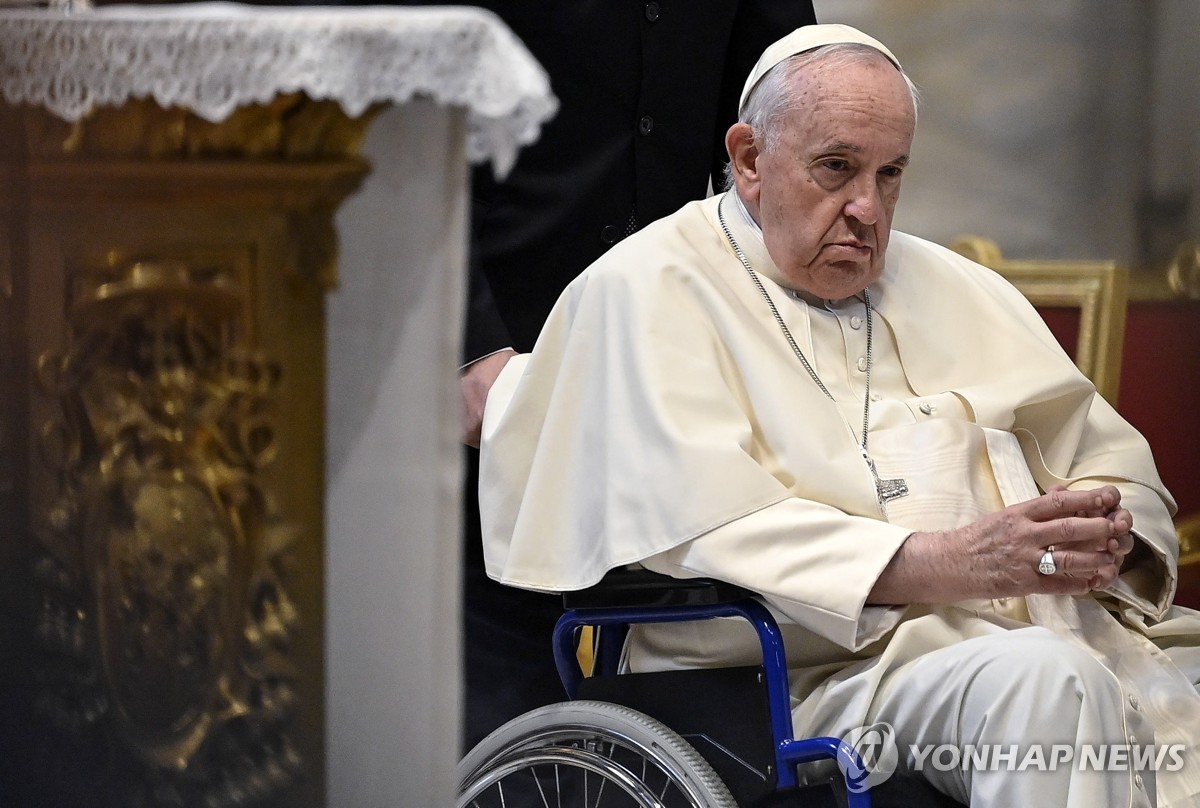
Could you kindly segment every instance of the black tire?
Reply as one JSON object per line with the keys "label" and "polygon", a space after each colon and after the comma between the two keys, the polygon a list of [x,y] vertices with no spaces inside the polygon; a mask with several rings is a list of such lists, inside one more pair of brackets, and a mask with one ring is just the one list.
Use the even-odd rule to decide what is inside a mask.
{"label": "black tire", "polygon": [[637,711],[607,702],[579,701],[548,705],[515,718],[485,738],[459,764],[458,808],[562,808],[575,805],[591,808],[738,808],[724,784],[694,748],[662,723]]}

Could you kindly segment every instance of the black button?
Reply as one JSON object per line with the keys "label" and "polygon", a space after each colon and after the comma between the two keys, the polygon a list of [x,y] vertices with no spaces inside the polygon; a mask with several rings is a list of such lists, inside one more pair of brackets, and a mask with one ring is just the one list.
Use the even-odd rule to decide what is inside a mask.
{"label": "black button", "polygon": [[651,133],[654,127],[654,120],[649,114],[641,117],[638,123],[638,130],[643,135],[647,135]]}
{"label": "black button", "polygon": [[646,4],[644,14],[645,12],[645,18],[650,22],[655,22],[659,19],[661,10],[660,3],[652,1]]}
{"label": "black button", "polygon": [[600,238],[601,238],[602,243],[610,245],[614,244],[620,239],[620,229],[614,225],[607,225],[602,229]]}

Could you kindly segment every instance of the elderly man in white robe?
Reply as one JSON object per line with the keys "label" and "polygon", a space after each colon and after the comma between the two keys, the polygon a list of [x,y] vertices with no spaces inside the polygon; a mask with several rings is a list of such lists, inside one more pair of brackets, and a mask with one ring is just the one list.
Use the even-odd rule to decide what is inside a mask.
{"label": "elderly man in white robe", "polygon": [[[886,722],[894,731],[901,762],[956,799],[974,806],[1179,806],[1200,804],[1199,619],[1172,604],[1178,552],[1171,521],[1174,504],[1157,476],[1147,445],[1080,374],[1024,298],[996,274],[929,242],[890,229],[917,121],[915,90],[884,45],[845,25],[801,28],[768,49],[745,84],[741,120],[728,131],[731,190],[686,207],[619,244],[566,289],[532,353],[512,359],[496,379],[483,414],[481,501],[489,575],[515,586],[556,592],[588,587],[614,567],[635,563],[675,577],[711,576],[757,591],[784,626],[797,735],[845,735],[858,727]],[[626,661],[635,670],[748,663],[758,645],[737,620],[641,628],[631,638]],[[1014,768],[999,754],[987,765],[931,766],[920,750],[943,744],[974,750],[1042,747],[1044,764]],[[1050,763],[1052,746],[1170,749],[1161,766],[1120,764],[1134,756]]]}

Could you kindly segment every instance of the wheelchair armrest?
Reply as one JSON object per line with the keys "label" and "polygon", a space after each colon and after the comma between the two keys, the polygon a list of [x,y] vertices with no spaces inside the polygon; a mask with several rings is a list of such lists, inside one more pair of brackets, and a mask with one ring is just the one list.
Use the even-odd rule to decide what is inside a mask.
{"label": "wheelchair armrest", "polygon": [[563,593],[563,601],[565,609],[579,609],[678,606],[709,606],[741,600],[755,596],[751,591],[719,580],[704,578],[679,579],[643,569],[618,568],[608,572],[600,582],[587,589]]}

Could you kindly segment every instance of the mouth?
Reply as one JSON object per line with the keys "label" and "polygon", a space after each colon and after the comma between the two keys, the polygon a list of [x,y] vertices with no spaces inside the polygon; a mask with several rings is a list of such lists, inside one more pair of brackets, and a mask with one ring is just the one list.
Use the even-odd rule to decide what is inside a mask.
{"label": "mouth", "polygon": [[831,251],[836,255],[842,256],[846,259],[862,259],[869,258],[872,252],[872,248],[865,244],[855,241],[840,242],[827,244],[824,249]]}

